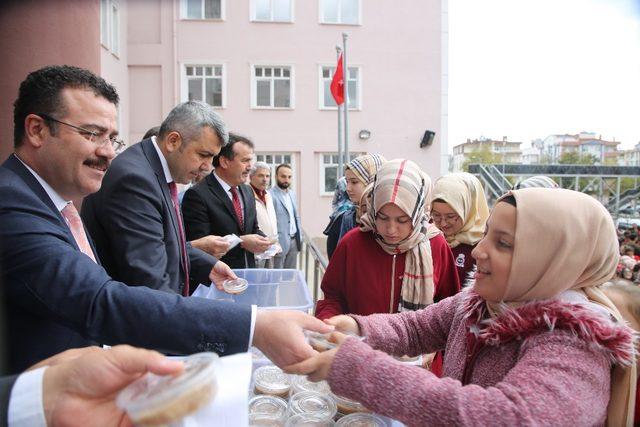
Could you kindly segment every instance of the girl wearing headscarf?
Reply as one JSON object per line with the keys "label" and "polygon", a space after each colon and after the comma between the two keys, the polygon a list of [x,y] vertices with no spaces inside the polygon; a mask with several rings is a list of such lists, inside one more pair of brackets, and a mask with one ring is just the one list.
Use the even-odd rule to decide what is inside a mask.
{"label": "girl wearing headscarf", "polygon": [[471,252],[477,243],[482,239],[485,229],[486,222],[489,216],[489,210],[482,185],[474,175],[467,173],[454,173],[439,178],[435,183],[430,215],[433,223],[443,232],[448,243],[452,250],[460,282],[463,285],[469,279],[475,264]]}
{"label": "girl wearing headscarf", "polygon": [[337,182],[332,202],[332,211],[329,223],[323,232],[327,237],[327,250],[328,258],[331,258],[334,251],[340,238],[340,234],[343,215],[345,211],[350,211],[353,209],[353,205],[346,191],[346,180],[343,176]]}
{"label": "girl wearing headscarf", "polygon": [[[361,402],[371,410],[397,419],[408,425],[593,425],[632,426],[636,382],[634,333],[623,320],[617,308],[599,287],[613,276],[619,255],[615,229],[611,216],[598,201],[582,193],[561,189],[530,188],[512,191],[496,204],[487,223],[487,233],[472,252],[477,264],[474,284],[457,295],[419,311],[390,315],[340,316],[327,321],[339,329],[367,336],[364,342],[336,332],[331,337],[339,346],[288,368],[291,373],[309,374],[312,381],[327,378],[333,392]],[[385,354],[419,354],[445,349],[444,378],[438,378],[428,371],[404,366]]]}
{"label": "girl wearing headscarf", "polygon": [[[344,186],[344,193],[351,202],[346,209],[342,209],[338,212],[334,209],[327,227],[323,232],[327,237],[327,252],[330,260],[338,243],[345,234],[357,226],[360,210],[359,208],[361,197],[366,186],[372,182],[378,170],[386,160],[383,156],[374,153],[359,156],[354,159],[345,166]],[[342,198],[342,194],[338,193],[340,187],[337,186],[334,196],[334,200],[338,197]]]}
{"label": "girl wearing headscarf", "polygon": [[362,197],[366,207],[365,212],[361,217],[361,226],[346,234],[339,244],[330,261],[321,285],[325,297],[316,304],[316,317],[323,319],[345,313],[365,315],[376,313],[394,313],[401,310],[418,310],[458,292],[460,287],[453,263],[453,256],[444,238],[437,228],[428,222],[424,207],[430,198],[431,188],[430,178],[420,170],[416,164],[408,160],[394,160],[383,164],[377,173],[373,182],[365,191]]}

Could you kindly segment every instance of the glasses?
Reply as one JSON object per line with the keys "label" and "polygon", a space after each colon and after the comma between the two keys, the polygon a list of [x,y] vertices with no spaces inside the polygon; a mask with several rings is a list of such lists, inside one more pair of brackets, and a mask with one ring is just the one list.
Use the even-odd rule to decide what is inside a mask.
{"label": "glasses", "polygon": [[70,127],[74,129],[88,141],[100,147],[103,147],[110,143],[116,154],[121,153],[127,145],[122,140],[115,137],[108,137],[100,140],[100,134],[96,132],[58,120],[46,114],[36,114],[46,120],[62,124]]}
{"label": "glasses", "polygon": [[432,212],[431,217],[434,223],[439,223],[444,220],[446,223],[450,224],[454,223],[460,218],[459,215],[455,214],[448,214],[444,215],[437,213],[433,213]]}

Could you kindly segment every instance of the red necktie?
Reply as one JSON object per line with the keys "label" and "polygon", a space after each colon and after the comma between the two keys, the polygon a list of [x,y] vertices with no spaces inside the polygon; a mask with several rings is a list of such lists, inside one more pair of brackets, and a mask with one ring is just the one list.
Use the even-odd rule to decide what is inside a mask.
{"label": "red necktie", "polygon": [[177,186],[175,182],[169,182],[169,187],[173,203],[174,211],[176,215],[181,248],[181,264],[185,273],[185,279],[183,291],[184,296],[189,296],[189,263],[186,250],[186,242],[182,218],[181,217],[180,206],[178,198]]}
{"label": "red necktie", "polygon": [[244,230],[243,213],[237,189],[237,187],[231,187],[230,190],[231,191],[233,204],[236,216],[241,230]]}
{"label": "red necktie", "polygon": [[67,223],[78,246],[81,251],[88,256],[95,262],[95,256],[87,238],[80,215],[72,202],[64,207],[61,212]]}

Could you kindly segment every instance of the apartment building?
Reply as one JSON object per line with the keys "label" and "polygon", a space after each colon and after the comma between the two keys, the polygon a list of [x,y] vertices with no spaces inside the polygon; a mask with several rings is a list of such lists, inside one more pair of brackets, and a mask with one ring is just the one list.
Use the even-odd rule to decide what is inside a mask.
{"label": "apartment building", "polygon": [[[293,164],[294,182],[304,229],[312,236],[320,236],[330,213],[331,198],[337,177],[337,109],[328,89],[336,64],[336,45],[342,45],[342,34],[347,33],[349,101],[349,147],[352,155],[375,151],[389,158],[411,158],[435,179],[446,167],[447,43],[447,0],[410,1],[354,0],[62,0],[55,2],[32,0],[5,9],[1,18],[5,58],[10,58],[11,78],[5,81],[5,93],[16,94],[19,81],[31,70],[50,63],[65,63],[89,68],[115,85],[121,96],[119,126],[128,143],[138,142],[148,128],[158,125],[176,103],[194,98],[208,102],[223,116],[230,129],[255,141],[257,158],[274,166],[282,162]],[[3,159],[11,150],[9,132],[5,131],[1,154]],[[23,30],[46,20],[37,37]],[[5,100],[2,105],[4,116],[10,117],[11,105]],[[426,131],[434,132],[436,136],[420,146]],[[11,128],[5,119],[3,129]]]}
{"label": "apartment building", "polygon": [[453,155],[452,170],[455,172],[463,171],[465,163],[483,158],[483,162],[494,163],[520,163],[522,159],[522,151],[520,148],[521,142],[509,141],[505,135],[501,140],[495,140],[490,138],[482,137],[472,140],[468,138],[466,142],[457,145],[453,147]]}
{"label": "apartment building", "polygon": [[543,147],[544,154],[548,157],[551,162],[558,162],[564,153],[576,153],[580,155],[591,155],[595,157],[597,162],[603,164],[609,160],[616,163],[618,155],[617,147],[621,142],[604,140],[601,136],[591,132],[581,132],[573,135],[568,134],[558,135],[550,135],[543,140]]}

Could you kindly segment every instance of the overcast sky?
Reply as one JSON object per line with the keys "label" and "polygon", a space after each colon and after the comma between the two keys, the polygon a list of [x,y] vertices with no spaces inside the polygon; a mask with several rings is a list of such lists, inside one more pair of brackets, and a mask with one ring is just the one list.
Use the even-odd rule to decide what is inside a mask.
{"label": "overcast sky", "polygon": [[506,135],[510,141],[522,141],[527,148],[532,140],[550,135],[588,131],[601,134],[603,139],[622,141],[622,148],[630,148],[640,141],[640,0],[449,0],[449,151],[455,145],[482,136],[499,139]]}

